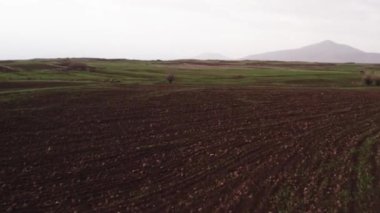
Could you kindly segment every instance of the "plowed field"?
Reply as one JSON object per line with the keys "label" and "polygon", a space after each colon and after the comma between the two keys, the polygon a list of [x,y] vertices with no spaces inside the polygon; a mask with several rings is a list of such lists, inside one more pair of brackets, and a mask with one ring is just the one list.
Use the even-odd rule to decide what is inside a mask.
{"label": "plowed field", "polygon": [[13,211],[33,212],[37,211],[60,212],[76,211],[121,212],[184,212],[191,211],[210,212],[247,211],[256,212],[333,211],[374,212],[380,208],[379,186],[380,170],[380,92],[372,90],[363,91],[324,89],[236,88],[208,88],[142,86],[100,91],[43,94],[25,99],[0,103],[0,164],[0,212]]}

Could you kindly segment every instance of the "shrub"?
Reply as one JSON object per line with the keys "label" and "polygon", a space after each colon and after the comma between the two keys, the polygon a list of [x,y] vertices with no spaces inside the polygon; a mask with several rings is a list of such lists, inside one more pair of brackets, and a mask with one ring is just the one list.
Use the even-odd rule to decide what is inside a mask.
{"label": "shrub", "polygon": [[373,82],[376,86],[380,86],[380,76],[373,76],[372,80],[373,78]]}
{"label": "shrub", "polygon": [[170,83],[168,84],[172,84],[174,82],[175,78],[174,74],[168,74],[166,78],[166,80]]}
{"label": "shrub", "polygon": [[94,71],[97,69],[94,67],[92,67],[84,63],[76,61],[73,61],[69,59],[63,59],[57,63],[58,67],[59,65],[62,71],[74,71],[72,70],[79,71]]}
{"label": "shrub", "polygon": [[363,77],[363,81],[364,85],[371,86],[373,84],[373,80],[371,76],[369,75],[367,75]]}

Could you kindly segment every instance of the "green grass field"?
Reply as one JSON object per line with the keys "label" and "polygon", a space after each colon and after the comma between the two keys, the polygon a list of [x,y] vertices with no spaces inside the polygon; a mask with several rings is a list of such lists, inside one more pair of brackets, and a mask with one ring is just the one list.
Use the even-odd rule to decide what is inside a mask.
{"label": "green grass field", "polygon": [[[165,77],[170,73],[174,74],[176,79],[174,84],[181,85],[211,86],[220,85],[268,86],[290,86],[294,87],[298,86],[317,87],[337,87],[354,88],[363,87],[361,81],[360,70],[369,70],[373,71],[380,70],[378,65],[338,64],[299,63],[243,61],[198,61],[194,60],[158,61],[114,60],[92,59],[73,59],[96,68],[94,71],[59,71],[53,67],[60,60],[56,59],[47,60],[40,60],[0,61],[0,66],[12,67],[18,71],[4,71],[0,72],[0,93],[54,89],[86,87],[105,87],[115,85],[132,85],[167,84]],[[42,87],[37,86],[29,88],[25,83],[30,83],[32,82],[36,85],[50,83]],[[13,83],[11,87],[5,86]]]}

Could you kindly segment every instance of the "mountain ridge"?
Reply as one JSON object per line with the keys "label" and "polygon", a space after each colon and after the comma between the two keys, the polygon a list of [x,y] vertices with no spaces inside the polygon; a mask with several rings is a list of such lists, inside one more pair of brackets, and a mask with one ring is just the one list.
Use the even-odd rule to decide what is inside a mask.
{"label": "mountain ridge", "polygon": [[326,40],[321,42],[309,45],[299,48],[268,52],[260,54],[250,55],[244,58],[246,60],[260,60],[283,61],[298,61],[309,62],[342,63],[380,63],[380,53],[371,53],[363,51],[345,44],[341,44],[330,40]]}

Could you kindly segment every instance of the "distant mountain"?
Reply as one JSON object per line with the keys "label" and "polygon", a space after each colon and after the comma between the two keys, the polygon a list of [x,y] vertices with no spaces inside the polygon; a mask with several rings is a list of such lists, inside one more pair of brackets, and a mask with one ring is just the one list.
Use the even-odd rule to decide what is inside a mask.
{"label": "distant mountain", "polygon": [[205,53],[201,54],[197,56],[191,58],[191,59],[206,60],[229,60],[229,58],[221,54],[215,53]]}
{"label": "distant mountain", "polygon": [[327,40],[319,43],[303,47],[298,49],[294,49],[271,52],[249,56],[243,59],[254,60],[262,60],[285,61],[296,61],[315,62],[338,63],[346,63],[350,62],[359,63],[380,63],[380,53],[368,53],[358,49],[343,44],[339,44],[332,41]]}

